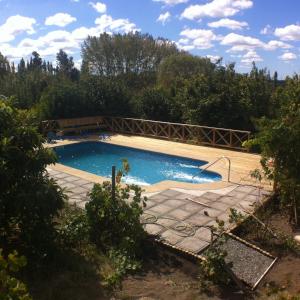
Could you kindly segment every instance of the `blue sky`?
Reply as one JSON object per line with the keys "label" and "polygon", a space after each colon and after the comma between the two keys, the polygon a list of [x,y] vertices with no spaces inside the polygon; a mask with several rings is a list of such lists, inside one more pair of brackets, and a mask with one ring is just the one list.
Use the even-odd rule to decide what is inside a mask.
{"label": "blue sky", "polygon": [[237,70],[243,72],[248,72],[253,60],[258,66],[268,68],[271,72],[278,71],[281,78],[287,75],[291,75],[295,72],[300,73],[300,1],[296,0],[166,0],[105,0],[101,1],[71,0],[0,0],[0,52],[13,61],[19,62],[20,57],[28,57],[33,50],[37,50],[44,59],[55,61],[55,54],[61,48],[73,56],[77,66],[80,66],[80,45],[87,35],[98,35],[102,32],[127,32],[137,30],[146,33],[167,38],[177,43],[179,47],[196,55],[207,56],[213,60],[223,56],[224,63],[236,62]]}

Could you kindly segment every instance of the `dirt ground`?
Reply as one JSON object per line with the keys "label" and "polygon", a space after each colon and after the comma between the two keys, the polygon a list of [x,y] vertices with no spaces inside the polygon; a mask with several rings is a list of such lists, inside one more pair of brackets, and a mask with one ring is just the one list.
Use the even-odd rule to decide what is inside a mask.
{"label": "dirt ground", "polygon": [[[143,273],[133,276],[129,276],[123,281],[122,288],[115,293],[115,299],[173,299],[171,300],[213,299],[294,299],[288,297],[298,295],[300,300],[300,256],[280,247],[272,249],[271,245],[264,245],[264,249],[269,251],[278,257],[278,261],[273,267],[254,292],[249,293],[249,295],[243,295],[234,286],[223,288],[210,284],[206,289],[201,288],[199,277],[199,267],[196,261],[191,261],[165,249],[159,250],[155,258],[149,260],[146,264]],[[285,234],[292,234],[292,228],[288,222],[288,217],[276,214],[271,217],[270,222],[270,226]],[[251,234],[245,232],[240,236],[262,246]]]}

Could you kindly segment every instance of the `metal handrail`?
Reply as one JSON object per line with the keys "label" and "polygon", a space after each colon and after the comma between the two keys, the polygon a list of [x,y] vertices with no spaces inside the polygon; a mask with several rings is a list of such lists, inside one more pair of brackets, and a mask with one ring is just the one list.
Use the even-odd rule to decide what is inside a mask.
{"label": "metal handrail", "polygon": [[[203,169],[202,168],[199,174],[203,173],[206,170],[215,164],[222,159],[226,159],[227,160],[229,164],[228,169],[228,174],[227,179],[229,183],[230,181],[231,165],[231,161],[229,157],[225,156],[221,156],[223,157],[220,157],[210,164]],[[196,176],[198,175],[194,175],[193,178]]]}

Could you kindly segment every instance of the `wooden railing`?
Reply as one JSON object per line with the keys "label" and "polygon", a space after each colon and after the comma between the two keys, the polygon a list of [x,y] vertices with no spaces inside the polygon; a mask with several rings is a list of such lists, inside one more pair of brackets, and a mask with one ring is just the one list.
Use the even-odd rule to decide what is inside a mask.
{"label": "wooden railing", "polygon": [[[250,131],[246,131],[211,127],[185,124],[164,122],[140,119],[111,117],[103,117],[102,122],[106,129],[112,132],[161,138],[183,142],[189,142],[197,144],[241,150],[246,150],[242,146],[242,142],[249,140],[250,136]],[[59,130],[60,126],[59,125],[61,120],[50,120],[48,121],[43,121],[42,126],[43,132],[46,132]],[[74,125],[80,124],[80,119],[69,119],[74,121]]]}
{"label": "wooden railing", "polygon": [[108,129],[113,132],[154,137],[162,138],[172,140],[177,140],[183,142],[192,142],[198,144],[222,147],[241,150],[246,150],[242,146],[242,142],[249,140],[250,136],[250,131],[245,131],[221,128],[175,123],[164,122],[148,120],[128,118],[104,117],[104,123]]}

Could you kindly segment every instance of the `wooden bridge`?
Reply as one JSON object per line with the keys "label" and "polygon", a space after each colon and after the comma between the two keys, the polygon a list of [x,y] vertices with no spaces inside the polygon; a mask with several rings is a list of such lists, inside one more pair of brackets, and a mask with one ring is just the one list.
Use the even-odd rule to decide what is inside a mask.
{"label": "wooden bridge", "polygon": [[[87,128],[99,129],[104,128],[114,133],[122,133],[136,135],[147,136],[157,138],[161,138],[181,142],[185,142],[216,147],[221,147],[245,151],[246,149],[242,146],[243,142],[248,141],[250,137],[251,132],[247,131],[203,126],[186,124],[165,122],[149,120],[129,118],[109,117],[92,117],[90,118],[78,118],[63,120],[50,120],[42,122],[42,129],[44,133],[51,131],[56,131],[71,132],[69,131],[79,132]],[[62,124],[66,124],[69,126],[62,126]]]}

